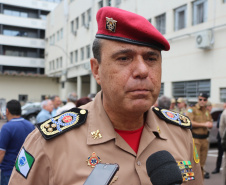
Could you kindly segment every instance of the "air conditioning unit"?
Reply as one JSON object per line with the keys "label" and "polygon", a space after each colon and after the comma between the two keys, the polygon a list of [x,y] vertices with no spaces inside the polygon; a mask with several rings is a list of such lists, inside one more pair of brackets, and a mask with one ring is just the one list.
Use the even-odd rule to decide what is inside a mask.
{"label": "air conditioning unit", "polygon": [[213,35],[211,34],[213,34],[211,30],[207,30],[197,33],[196,38],[196,47],[202,49],[211,49],[213,44],[212,37],[213,39]]}

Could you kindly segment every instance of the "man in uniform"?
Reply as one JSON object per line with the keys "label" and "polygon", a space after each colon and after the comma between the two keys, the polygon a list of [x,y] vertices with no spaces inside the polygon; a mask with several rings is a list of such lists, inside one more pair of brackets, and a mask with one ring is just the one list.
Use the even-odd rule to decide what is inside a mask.
{"label": "man in uniform", "polygon": [[180,98],[177,99],[177,104],[178,112],[181,114],[185,115],[186,113],[186,100],[185,99],[180,97]]}
{"label": "man in uniform", "polygon": [[120,167],[111,183],[118,185],[126,184],[133,185],[152,185],[146,169],[146,161],[150,155],[158,151],[166,150],[172,154],[181,170],[186,185],[202,185],[203,181],[198,157],[195,153],[190,126],[190,121],[187,117],[159,108],[151,106],[156,102],[161,86],[161,50],[169,50],[170,46],[167,40],[143,17],[127,11],[112,7],[102,7],[97,14],[98,29],[93,46],[94,57],[90,60],[92,72],[97,82],[102,88],[93,101],[79,108],[74,108],[63,114],[37,125],[38,129],[28,137],[21,151],[28,154],[30,160],[28,169],[22,172],[20,168],[20,160],[24,158],[20,151],[9,185],[14,185],[19,183],[25,185],[43,185],[68,184],[79,185],[83,184],[97,163],[117,163]]}
{"label": "man in uniform", "polygon": [[[208,137],[209,133],[208,129],[211,129],[213,125],[212,120],[212,118],[210,112],[206,109],[206,105],[208,97],[209,96],[205,93],[200,93],[198,97],[198,103],[193,107],[189,109],[188,108],[187,115],[190,119],[192,123],[192,133],[195,143],[200,159],[200,164],[202,169],[203,175],[204,173],[204,167],[207,156],[209,146]],[[205,178],[209,178],[207,174]]]}

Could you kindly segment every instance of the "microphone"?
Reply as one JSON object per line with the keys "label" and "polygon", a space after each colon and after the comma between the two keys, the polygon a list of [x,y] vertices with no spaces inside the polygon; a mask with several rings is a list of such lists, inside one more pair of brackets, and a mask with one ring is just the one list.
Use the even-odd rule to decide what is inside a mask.
{"label": "microphone", "polygon": [[146,162],[146,167],[148,175],[153,185],[173,185],[182,184],[183,181],[181,172],[174,158],[168,151],[162,150],[150,155]]}

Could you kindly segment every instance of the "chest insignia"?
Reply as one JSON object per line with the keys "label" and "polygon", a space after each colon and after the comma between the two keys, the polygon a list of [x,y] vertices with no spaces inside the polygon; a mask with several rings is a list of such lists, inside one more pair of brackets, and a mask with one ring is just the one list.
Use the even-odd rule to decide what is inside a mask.
{"label": "chest insignia", "polygon": [[68,111],[62,114],[55,116],[55,117],[38,124],[36,124],[37,127],[41,133],[43,137],[47,140],[51,139],[70,130],[70,129],[78,127],[85,123],[87,117],[88,111],[83,109],[75,108],[73,108]]}
{"label": "chest insignia", "polygon": [[177,161],[177,164],[179,168],[181,171],[182,177],[184,182],[187,181],[194,180],[195,178],[195,176],[192,168],[191,163],[190,161]]}
{"label": "chest insignia", "polygon": [[101,162],[101,161],[100,157],[97,156],[95,152],[94,152],[90,155],[92,156],[89,156],[87,160],[86,160],[88,164],[88,166],[95,167],[95,165]]}
{"label": "chest insignia", "polygon": [[171,111],[167,110],[168,109],[163,109],[159,107],[153,107],[153,110],[159,118],[167,122],[168,123],[169,123],[180,126],[184,128],[192,129],[191,128],[191,122],[189,118],[181,114]]}

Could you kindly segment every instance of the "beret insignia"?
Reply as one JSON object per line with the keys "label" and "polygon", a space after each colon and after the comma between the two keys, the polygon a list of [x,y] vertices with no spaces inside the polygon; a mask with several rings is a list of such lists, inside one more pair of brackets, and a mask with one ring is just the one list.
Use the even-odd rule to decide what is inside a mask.
{"label": "beret insignia", "polygon": [[182,126],[180,127],[191,129],[191,123],[190,119],[186,116],[183,115],[176,112],[170,111],[166,109],[163,109],[159,107],[153,107],[153,110],[159,118],[167,122],[168,123],[175,124],[173,125]]}
{"label": "beret insignia", "polygon": [[116,30],[116,22],[118,21],[114,20],[112,19],[114,18],[110,18],[106,17],[106,29],[112,32],[115,32]]}
{"label": "beret insignia", "polygon": [[76,128],[80,126],[85,123],[88,113],[88,111],[83,109],[75,108],[73,108],[64,113],[56,116],[36,125],[36,126],[39,130],[44,138],[47,140],[51,139],[72,129],[72,128]]}

